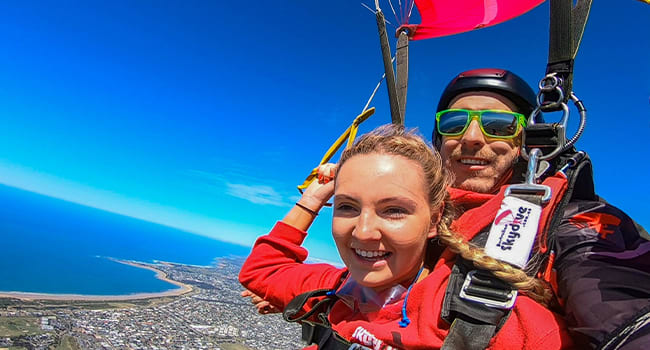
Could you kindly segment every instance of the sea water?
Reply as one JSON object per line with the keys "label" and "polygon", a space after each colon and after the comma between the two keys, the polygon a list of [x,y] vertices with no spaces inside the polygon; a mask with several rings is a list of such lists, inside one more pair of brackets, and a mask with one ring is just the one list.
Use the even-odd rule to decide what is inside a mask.
{"label": "sea water", "polygon": [[98,295],[121,295],[137,293],[152,293],[178,288],[171,284],[155,278],[155,272],[115,262],[111,258],[146,262],[165,261],[196,265],[209,265],[218,257],[231,255],[246,256],[251,248],[234,245],[160,225],[88,207],[9,187],[0,185],[0,291],[12,291],[40,293]]}

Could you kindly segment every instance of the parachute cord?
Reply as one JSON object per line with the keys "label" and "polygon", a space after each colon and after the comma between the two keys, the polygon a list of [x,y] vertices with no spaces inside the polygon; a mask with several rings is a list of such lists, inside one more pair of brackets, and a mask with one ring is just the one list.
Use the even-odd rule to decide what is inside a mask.
{"label": "parachute cord", "polygon": [[[379,81],[373,91],[371,95],[363,109],[362,112],[365,112],[372,101],[373,100],[376,93],[380,87],[385,78],[385,72],[381,77]],[[391,61],[391,63],[395,61],[395,56],[394,56]]]}
{"label": "parachute cord", "polygon": [[400,17],[399,18],[393,6],[392,1],[393,0],[388,0],[390,7],[395,17],[398,22],[398,25],[401,24]]}
{"label": "parachute cord", "polygon": [[[367,9],[374,14],[378,11],[374,10],[364,3],[362,2],[361,1],[361,5]],[[390,25],[394,28],[397,29],[397,27],[392,23],[386,19],[385,18],[386,23]]]}
{"label": "parachute cord", "polygon": [[[389,21],[385,20],[388,24],[397,28],[398,25],[408,24],[410,18],[412,14],[415,4],[415,0],[405,0],[402,4],[402,0],[398,0],[399,10],[399,15],[394,6],[392,0],[388,0],[389,5],[394,16],[397,22],[397,26],[393,24]],[[375,4],[376,10],[373,10],[367,5],[362,2],[361,5],[365,7],[372,12],[375,13],[382,10],[381,9],[379,4],[379,0],[375,0]]]}
{"label": "parachute cord", "polygon": [[408,13],[408,16],[409,20],[412,14],[413,9],[415,4],[415,2],[416,1],[412,0],[411,3],[410,9]]}

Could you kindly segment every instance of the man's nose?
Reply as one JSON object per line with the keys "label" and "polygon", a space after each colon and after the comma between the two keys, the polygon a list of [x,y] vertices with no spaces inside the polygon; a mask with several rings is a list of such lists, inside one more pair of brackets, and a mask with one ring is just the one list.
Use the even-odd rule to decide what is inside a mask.
{"label": "man's nose", "polygon": [[355,227],[352,233],[352,236],[359,240],[363,241],[372,240],[377,240],[381,238],[380,232],[378,228],[378,218],[374,211],[370,210],[362,210],[359,216]]}
{"label": "man's nose", "polygon": [[467,129],[461,138],[461,142],[466,146],[475,147],[480,147],[486,143],[485,135],[483,133],[477,120],[472,120],[469,125]]}

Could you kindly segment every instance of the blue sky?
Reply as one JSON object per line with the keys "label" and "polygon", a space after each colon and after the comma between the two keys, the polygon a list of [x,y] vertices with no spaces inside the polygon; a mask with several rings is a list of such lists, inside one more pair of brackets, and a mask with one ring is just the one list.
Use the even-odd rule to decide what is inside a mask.
{"label": "blue sky", "polygon": [[[383,71],[374,15],[358,2],[341,0],[324,2],[142,1],[56,1],[0,2],[0,183],[155,222],[247,246],[285,214],[298,197],[297,187],[331,144],[361,110]],[[650,190],[645,183],[650,167],[645,154],[650,127],[650,79],[648,29],[650,7],[639,1],[595,2],[575,67],[574,89],[589,111],[587,128],[577,147],[588,151],[594,163],[597,192],[645,226],[650,226],[648,215]],[[458,72],[476,67],[503,67],[517,72],[533,85],[543,76],[547,55],[549,4],[545,3],[528,13],[501,25],[449,37],[412,42],[409,90],[406,123],[430,137],[436,100],[447,82]],[[337,260],[329,229],[331,212],[323,210],[305,244],[314,257]],[[378,112],[360,127],[363,132],[390,121],[385,87],[381,88],[373,104]]]}

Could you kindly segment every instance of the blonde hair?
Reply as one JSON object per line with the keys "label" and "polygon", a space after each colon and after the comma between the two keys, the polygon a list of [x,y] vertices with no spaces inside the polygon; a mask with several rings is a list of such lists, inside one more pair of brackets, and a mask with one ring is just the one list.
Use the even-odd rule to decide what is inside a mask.
{"label": "blonde hair", "polygon": [[[456,211],[450,200],[447,188],[452,182],[452,177],[444,167],[439,153],[417,133],[416,129],[407,129],[400,125],[389,124],[381,126],[370,132],[360,137],[354,145],[344,151],[338,163],[339,170],[347,160],[357,155],[378,153],[385,154],[398,155],[417,162],[422,168],[424,175],[425,191],[428,195],[429,203],[432,209],[432,224],[437,224],[437,238],[451,250],[474,264],[478,268],[490,271],[495,276],[521,291],[544,306],[548,306],[553,298],[553,292],[546,282],[529,276],[522,270],[503,262],[497,260],[485,254],[484,250],[468,242],[461,236],[450,229]],[[425,261],[426,265],[433,266],[435,261]],[[429,253],[425,260],[432,258]],[[428,245],[427,250],[433,249]],[[443,210],[437,212],[438,207]]]}
{"label": "blonde hair", "polygon": [[425,188],[431,208],[437,208],[449,198],[446,189],[451,182],[448,176],[448,172],[444,170],[440,154],[418,134],[416,129],[407,129],[401,125],[388,124],[379,127],[372,131],[360,137],[353,146],[344,150],[338,163],[339,170],[347,160],[356,155],[378,153],[383,154],[398,155],[416,162],[423,168]]}

